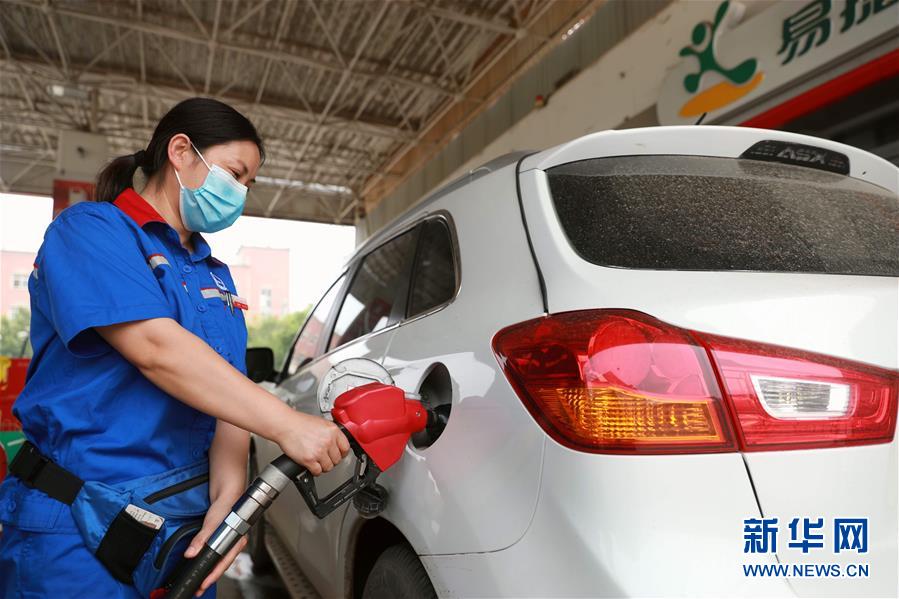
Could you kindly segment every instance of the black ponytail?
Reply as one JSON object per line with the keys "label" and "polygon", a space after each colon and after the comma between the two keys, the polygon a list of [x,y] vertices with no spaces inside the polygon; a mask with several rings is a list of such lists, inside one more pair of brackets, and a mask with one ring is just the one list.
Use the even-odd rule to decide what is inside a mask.
{"label": "black ponytail", "polygon": [[105,201],[113,201],[125,189],[133,186],[133,177],[139,165],[136,156],[132,154],[116,158],[106,165],[97,177],[96,198]]}
{"label": "black ponytail", "polygon": [[173,136],[180,133],[187,135],[199,151],[214,145],[235,141],[251,141],[257,145],[262,160],[265,156],[263,143],[254,126],[244,115],[225,103],[209,98],[191,98],[176,105],[160,120],[146,149],[114,159],[99,173],[97,181],[97,199],[101,201],[113,201],[125,189],[133,186],[134,173],[139,167],[148,179],[161,170],[168,162],[168,145]]}

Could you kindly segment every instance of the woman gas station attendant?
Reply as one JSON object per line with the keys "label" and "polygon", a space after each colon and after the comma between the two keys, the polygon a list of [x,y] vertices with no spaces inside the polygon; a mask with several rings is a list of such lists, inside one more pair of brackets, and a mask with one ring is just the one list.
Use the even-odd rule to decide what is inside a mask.
{"label": "woman gas station attendant", "polygon": [[[217,231],[231,225],[243,210],[246,194],[264,157],[263,143],[251,122],[232,107],[212,99],[196,98],[180,102],[160,120],[146,149],[114,160],[98,175],[97,202],[79,203],[60,213],[46,231],[29,284],[32,311],[31,334],[34,353],[25,388],[14,406],[27,440],[0,489],[0,595],[7,597],[101,596],[110,598],[146,596],[183,556],[194,556],[245,488],[249,431],[277,442],[284,452],[315,474],[328,471],[350,451],[348,441],[332,422],[297,412],[245,377],[246,304],[239,300],[227,266],[215,259],[200,233]],[[202,585],[207,597],[214,595],[214,583],[244,545],[240,543]],[[133,176],[140,167],[148,182],[139,194],[133,187]]]}

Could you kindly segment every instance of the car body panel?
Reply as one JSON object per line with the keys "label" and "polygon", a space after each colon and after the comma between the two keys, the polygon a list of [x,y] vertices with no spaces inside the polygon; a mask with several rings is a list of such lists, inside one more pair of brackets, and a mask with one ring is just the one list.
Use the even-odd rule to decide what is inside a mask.
{"label": "car body panel", "polygon": [[[595,455],[574,451],[547,439],[540,497],[534,521],[523,539],[508,549],[488,554],[421,557],[441,597],[586,597],[675,596],[702,597],[790,595],[790,590],[782,580],[744,578],[740,565],[745,559],[742,550],[742,518],[758,517],[758,509],[739,453],[698,455],[630,456]],[[771,554],[753,556],[751,563],[775,563]]]}
{"label": "car body panel", "polygon": [[[897,596],[897,566],[899,559],[897,552],[897,536],[899,529],[897,518],[897,474],[899,470],[897,443],[895,438],[892,443],[854,447],[768,452],[746,452],[746,461],[757,491],[760,504],[766,518],[779,518],[778,555],[781,563],[797,564],[812,563],[839,564],[844,573],[848,564],[868,564],[869,577],[817,578],[791,578],[790,583],[799,596],[840,597],[857,596],[880,597]],[[868,518],[867,552],[847,551],[833,552],[835,518]],[[795,518],[824,519],[824,548],[811,548],[806,555],[799,548],[789,548],[790,534],[789,523]]]}
{"label": "car body panel", "polygon": [[[391,492],[388,507],[382,515],[399,529],[419,553],[489,552],[512,544],[523,535],[532,517],[538,491],[543,437],[499,370],[491,346],[492,335],[506,325],[541,314],[542,306],[533,263],[521,259],[528,251],[514,188],[514,164],[443,197],[429,206],[428,215],[448,213],[454,229],[462,282],[453,301],[430,314],[401,322],[393,337],[384,364],[399,387],[416,393],[433,365],[441,364],[448,370],[452,383],[452,409],[447,428],[432,446],[420,449],[408,444],[403,459],[378,479]],[[485,302],[481,289],[500,288],[504,295],[517,298],[514,302]],[[484,237],[483,223],[505,223]]]}

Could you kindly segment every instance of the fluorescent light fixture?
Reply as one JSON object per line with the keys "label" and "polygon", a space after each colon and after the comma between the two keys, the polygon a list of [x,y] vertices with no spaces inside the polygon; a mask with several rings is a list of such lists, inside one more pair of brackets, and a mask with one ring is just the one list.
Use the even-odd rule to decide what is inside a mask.
{"label": "fluorescent light fixture", "polygon": [[48,84],[47,89],[48,93],[54,97],[87,100],[89,97],[89,91],[80,86],[65,84]]}
{"label": "fluorescent light fixture", "polygon": [[581,19],[575,23],[572,27],[568,29],[566,33],[562,35],[562,41],[564,41],[580,28],[584,23],[586,19]]}
{"label": "fluorescent light fixture", "polygon": [[353,195],[352,189],[344,186],[316,183],[310,183],[293,179],[262,176],[256,176],[256,182],[268,185],[279,186],[302,189],[319,193],[331,195]]}

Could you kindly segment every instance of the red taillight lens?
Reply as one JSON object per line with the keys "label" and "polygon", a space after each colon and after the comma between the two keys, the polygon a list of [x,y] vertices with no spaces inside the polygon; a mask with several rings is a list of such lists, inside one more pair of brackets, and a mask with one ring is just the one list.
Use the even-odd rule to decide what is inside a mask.
{"label": "red taillight lens", "polygon": [[896,429],[898,374],[889,370],[798,350],[700,333],[695,334],[709,350],[727,395],[734,408],[741,445],[746,450],[778,450],[880,443],[891,441]]}
{"label": "red taillight lens", "polygon": [[638,312],[627,310],[591,310],[556,314],[507,327],[495,335],[492,346],[509,380],[539,424],[557,441],[575,449],[605,453],[690,453],[732,451],[739,447],[744,450],[791,449],[890,442],[895,431],[897,404],[897,375],[893,371],[785,348],[684,330]]}
{"label": "red taillight lens", "polygon": [[621,310],[607,310],[564,313],[528,321],[503,329],[493,339],[494,350],[507,375],[537,421],[559,442],[575,449],[614,453],[684,453],[730,451],[735,446],[718,388],[705,351],[688,333],[640,313]]}

